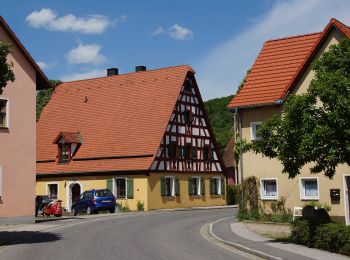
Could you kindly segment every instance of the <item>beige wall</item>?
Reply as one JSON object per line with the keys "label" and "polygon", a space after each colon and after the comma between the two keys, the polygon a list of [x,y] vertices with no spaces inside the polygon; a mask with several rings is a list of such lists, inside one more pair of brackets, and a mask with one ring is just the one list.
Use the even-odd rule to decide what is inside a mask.
{"label": "beige wall", "polygon": [[[344,174],[350,174],[350,167],[342,165],[337,168],[337,172],[334,178],[330,180],[321,174],[315,175],[309,174],[310,165],[302,169],[302,174],[293,179],[289,179],[287,174],[282,174],[282,166],[277,159],[270,159],[251,152],[246,152],[243,157],[243,161],[244,165],[243,169],[244,177],[255,176],[260,180],[262,178],[277,178],[278,190],[279,199],[282,196],[286,198],[286,206],[290,208],[302,206],[309,201],[301,200],[300,195],[300,178],[305,177],[317,177],[319,181],[319,198],[318,202],[322,203],[326,203],[332,207],[331,215],[336,216],[345,216],[345,206],[344,201],[345,199],[343,182]],[[242,119],[242,135],[247,141],[251,141],[251,135],[250,122],[261,122],[273,115],[281,113],[282,107],[271,107],[248,109],[241,111]],[[307,69],[305,73],[297,84],[293,92],[297,94],[305,93],[310,83],[314,76],[311,65]],[[317,59],[325,50],[328,50],[330,45],[338,43],[342,36],[338,31],[333,30],[318,54],[316,55]],[[330,197],[330,189],[340,189],[341,198],[339,203],[332,203]]]}
{"label": "beige wall", "polygon": [[[35,204],[35,150],[36,136],[35,132],[36,88],[36,83],[35,71],[16,46],[13,53],[10,54],[8,60],[14,63],[13,69],[16,79],[14,83],[8,83],[0,97],[9,99],[9,123],[10,125],[8,129],[0,129],[0,166],[2,166],[2,175],[3,191],[0,200],[0,223],[23,222],[33,221]],[[6,42],[10,41],[6,33],[0,27],[0,40]]]}

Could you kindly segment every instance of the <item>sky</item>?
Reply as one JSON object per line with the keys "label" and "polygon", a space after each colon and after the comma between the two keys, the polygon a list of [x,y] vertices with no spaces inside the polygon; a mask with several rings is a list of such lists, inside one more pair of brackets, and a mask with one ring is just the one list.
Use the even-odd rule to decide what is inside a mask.
{"label": "sky", "polygon": [[195,70],[199,87],[204,100],[235,94],[238,86],[253,63],[265,41],[271,39],[322,31],[332,17],[350,26],[350,0],[248,0],[244,1],[220,0],[179,0],[173,1],[151,0],[131,0],[127,1],[115,0],[69,0],[45,0],[27,1],[13,0],[2,2],[0,13],[48,77],[64,81],[105,76],[107,68],[118,67],[120,74],[133,72],[136,65],[143,65],[150,69],[187,64]]}

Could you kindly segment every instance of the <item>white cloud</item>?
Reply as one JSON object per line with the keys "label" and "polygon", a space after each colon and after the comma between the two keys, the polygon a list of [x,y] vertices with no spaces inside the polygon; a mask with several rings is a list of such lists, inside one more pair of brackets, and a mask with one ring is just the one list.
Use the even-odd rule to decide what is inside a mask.
{"label": "white cloud", "polygon": [[154,36],[162,34],[165,32],[164,28],[160,26],[161,27],[158,27],[154,32],[153,31],[151,35]]}
{"label": "white cloud", "polygon": [[169,28],[169,35],[173,38],[177,40],[187,40],[193,38],[193,32],[189,29],[181,26],[177,24],[174,24],[173,26]]}
{"label": "white cloud", "polygon": [[100,45],[96,44],[91,44],[83,45],[85,44],[80,44],[77,48],[70,50],[65,56],[68,62],[72,64],[90,64],[97,65],[102,64],[106,61],[106,57],[101,54],[100,53],[102,47]]}
{"label": "white cloud", "polygon": [[278,1],[269,12],[261,17],[254,19],[254,22],[243,32],[234,36],[230,39],[215,48],[205,57],[193,66],[196,70],[200,88],[205,100],[212,98],[233,94],[235,93],[239,84],[252,64],[263,44],[266,40],[276,38],[313,32],[322,31],[332,17],[337,19],[346,24],[350,25],[350,5],[348,0],[331,0],[327,1],[317,0],[294,0],[290,1]]}
{"label": "white cloud", "polygon": [[79,72],[70,74],[66,74],[59,77],[60,80],[64,82],[76,80],[87,79],[93,78],[106,76],[106,70],[100,70],[96,69],[94,70],[93,70],[85,72]]}
{"label": "white cloud", "polygon": [[43,70],[48,69],[51,67],[50,65],[42,61],[38,61],[36,62],[39,67]]}
{"label": "white cloud", "polygon": [[85,18],[77,17],[72,14],[68,14],[63,16],[59,16],[51,9],[42,8],[44,9],[34,11],[27,16],[25,20],[31,26],[35,28],[43,28],[54,31],[68,31],[79,32],[87,34],[100,34],[104,32],[108,27],[116,24],[119,22],[125,22],[128,16],[124,15],[112,22],[107,16],[99,15],[91,15]]}

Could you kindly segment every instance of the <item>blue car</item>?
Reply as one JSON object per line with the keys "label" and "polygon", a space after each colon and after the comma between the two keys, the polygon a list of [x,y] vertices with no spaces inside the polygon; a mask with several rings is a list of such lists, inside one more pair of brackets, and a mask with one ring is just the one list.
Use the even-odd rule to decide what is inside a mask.
{"label": "blue car", "polygon": [[84,192],[80,195],[80,199],[73,204],[71,208],[72,213],[75,217],[79,212],[85,212],[90,215],[91,214],[97,213],[102,210],[107,210],[111,213],[115,213],[116,200],[114,196],[110,190],[106,189],[92,189],[94,190],[89,190]]}

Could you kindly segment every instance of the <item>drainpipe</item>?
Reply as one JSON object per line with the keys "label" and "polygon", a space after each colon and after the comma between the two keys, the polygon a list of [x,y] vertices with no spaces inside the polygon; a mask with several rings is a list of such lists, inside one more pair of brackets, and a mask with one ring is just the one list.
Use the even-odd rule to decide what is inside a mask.
{"label": "drainpipe", "polygon": [[[235,132],[234,131],[235,136],[235,140],[236,142],[237,131],[239,134],[239,145],[240,149],[239,162],[239,168],[237,164],[236,172],[236,176],[237,184],[241,184],[241,205],[243,205],[244,197],[242,186],[243,182],[243,151],[242,132],[242,122],[243,116],[242,118],[242,113],[239,113],[239,109],[237,107],[235,110],[234,122],[234,126]],[[238,177],[240,177],[240,179],[238,182]],[[239,174],[237,170],[237,169],[239,169]]]}

